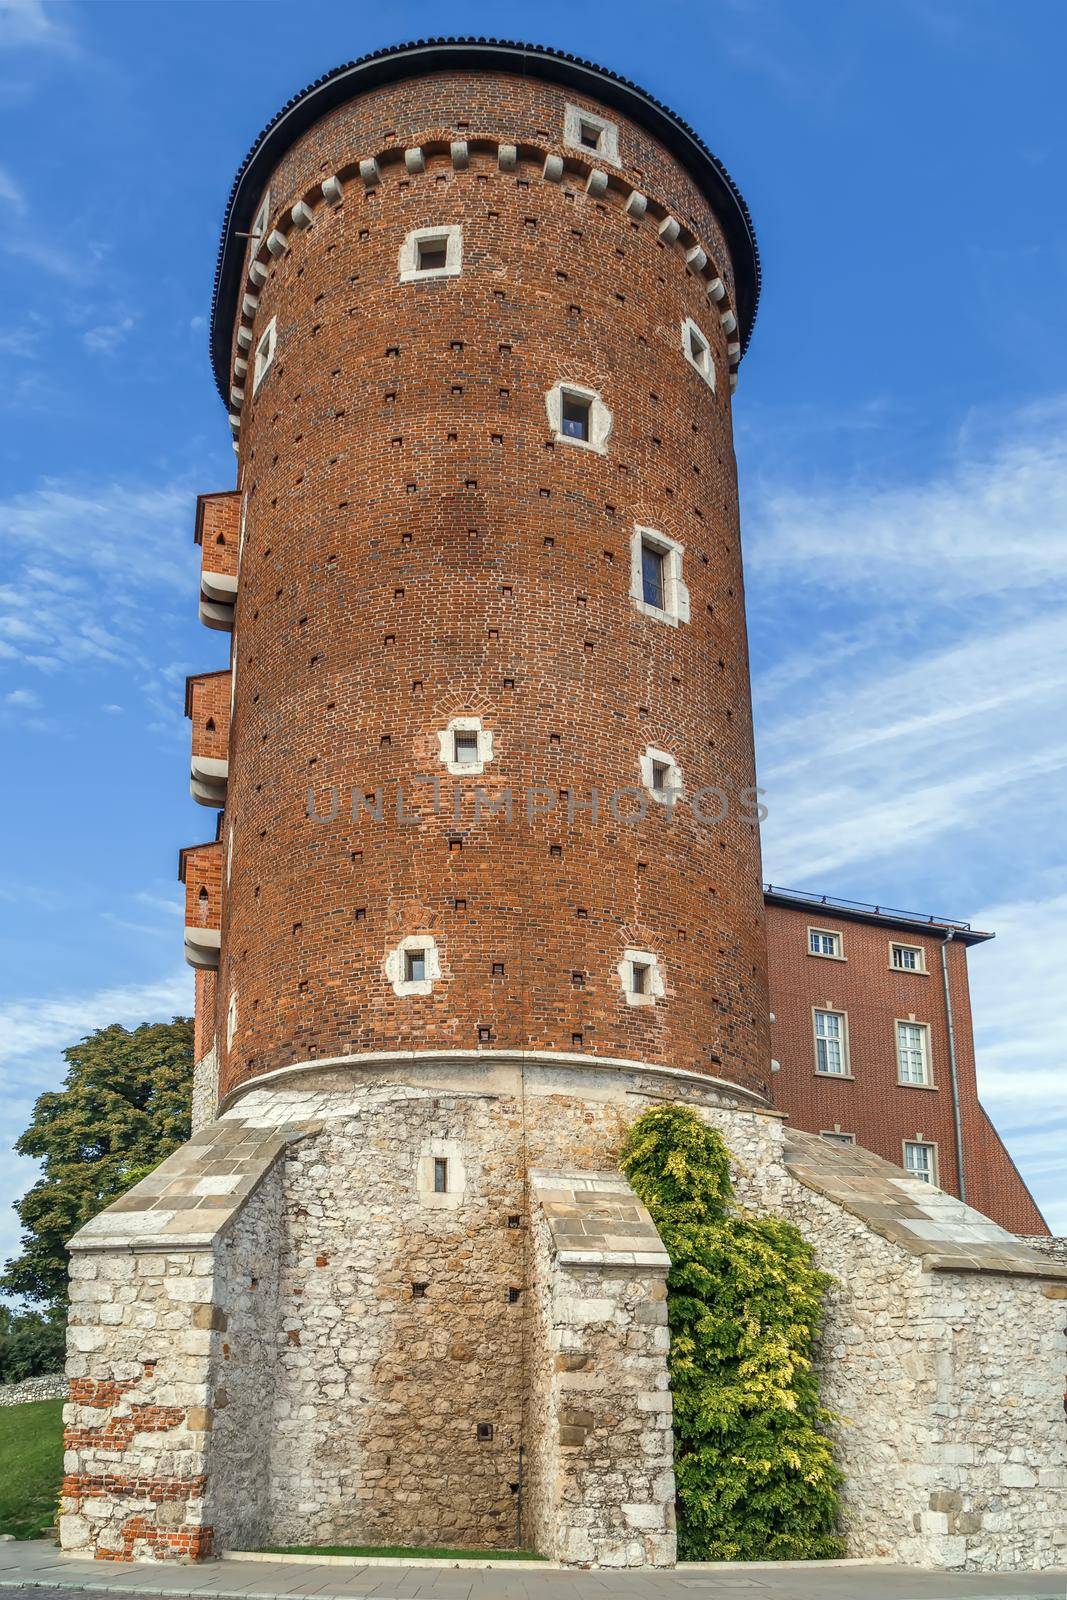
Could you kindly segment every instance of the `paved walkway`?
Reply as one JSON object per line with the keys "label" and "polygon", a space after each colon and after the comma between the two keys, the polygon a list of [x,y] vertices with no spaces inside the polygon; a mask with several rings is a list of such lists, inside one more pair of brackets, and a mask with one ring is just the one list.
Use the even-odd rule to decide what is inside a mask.
{"label": "paved walkway", "polygon": [[402,1566],[228,1559],[196,1565],[91,1562],[63,1557],[50,1542],[0,1543],[0,1586],[4,1600],[49,1600],[69,1600],[70,1589],[140,1596],[197,1596],[214,1600],[302,1600],[302,1596],[341,1600],[1066,1600],[1067,1574],[960,1575],[866,1563],[722,1564],[711,1567],[683,1567],[671,1572],[574,1572],[549,1567],[509,1570],[506,1563],[489,1570],[436,1566]]}

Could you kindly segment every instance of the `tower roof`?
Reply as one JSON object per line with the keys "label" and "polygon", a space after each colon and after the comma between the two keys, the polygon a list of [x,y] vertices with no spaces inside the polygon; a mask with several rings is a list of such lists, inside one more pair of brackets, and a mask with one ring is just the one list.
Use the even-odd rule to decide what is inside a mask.
{"label": "tower roof", "polygon": [[734,267],[741,348],[746,350],[756,316],[761,278],[759,254],[749,209],[728,172],[688,124],[640,87],[602,67],[544,46],[471,37],[431,39],[385,48],[334,69],[292,97],[259,134],[237,172],[226,207],[216,269],[209,338],[211,359],[220,395],[227,396],[230,347],[247,232],[268,176],[291,146],[315,123],[336,107],[379,85],[450,69],[481,68],[549,79],[611,106],[653,134],[685,166],[711,204],[724,231]]}

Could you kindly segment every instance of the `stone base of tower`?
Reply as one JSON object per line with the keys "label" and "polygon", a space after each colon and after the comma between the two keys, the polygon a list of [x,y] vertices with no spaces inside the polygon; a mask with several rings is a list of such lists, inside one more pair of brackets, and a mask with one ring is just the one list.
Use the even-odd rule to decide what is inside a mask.
{"label": "stone base of tower", "polygon": [[648,1066],[462,1053],[310,1064],[253,1084],[190,1142],[72,1240],[66,1473],[60,1530],[64,1550],[110,1558],[199,1559],[226,1549],[289,1544],[529,1547],[566,1564],[670,1565],[674,1557],[671,1409],[667,1377],[666,1259],[647,1215],[614,1171],[623,1129],[649,1105],[684,1099],[720,1128],[734,1157],[736,1191],[745,1204],[791,1218],[814,1244],[819,1264],[834,1275],[821,1356],[824,1399],[839,1414],[837,1452],[845,1476],[844,1525],[849,1554],[971,1568],[1048,1566],[1063,1559],[1067,1480],[1062,1402],[1067,1266],[1034,1254],[974,1212],[870,1155],[784,1130],[781,1119],[728,1086]]}

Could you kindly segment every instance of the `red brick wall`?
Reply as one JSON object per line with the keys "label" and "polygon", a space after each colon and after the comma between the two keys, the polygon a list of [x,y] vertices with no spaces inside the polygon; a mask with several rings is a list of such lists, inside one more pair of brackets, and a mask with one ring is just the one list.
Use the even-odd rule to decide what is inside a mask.
{"label": "red brick wall", "polygon": [[237,490],[221,493],[207,494],[199,496],[196,530],[196,539],[202,546],[202,571],[233,576],[237,574],[241,497]]}
{"label": "red brick wall", "polygon": [[[775,904],[767,907],[772,1054],[781,1066],[772,1079],[774,1101],[801,1128],[815,1133],[836,1128],[855,1135],[857,1142],[901,1166],[905,1139],[937,1143],[940,1186],[953,1193],[959,1193],[950,1082],[947,1023],[940,960],[942,938]],[[1014,1232],[1044,1233],[1047,1227],[978,1100],[965,946],[952,940],[948,952],[968,1202]],[[824,1006],[847,1013],[851,1080],[816,1074],[812,1009]],[[933,1088],[901,1085],[898,1077],[895,1023],[910,1017],[929,1026]],[[921,945],[927,973],[898,972],[890,967],[890,943]],[[840,933],[844,960],[809,955],[808,928],[813,926]]]}
{"label": "red brick wall", "polygon": [[[649,743],[673,752],[690,788],[718,784],[734,795],[754,781],[743,593],[725,334],[679,250],[662,244],[654,221],[633,222],[614,193],[595,200],[577,183],[542,180],[543,153],[502,174],[494,152],[472,149],[469,171],[454,172],[445,152],[414,176],[395,160],[375,190],[351,183],[339,210],[320,204],[261,289],[254,337],[277,317],[277,355],[254,400],[247,379],[238,468],[248,510],[234,641],[237,677],[227,819],[234,836],[233,875],[224,908],[220,1011],[237,989],[240,1023],[220,1086],[311,1057],[400,1047],[533,1047],[653,1060],[758,1086],[766,1080],[766,981],[758,841],[737,810],[719,827],[654,815],[636,827],[552,815],[526,826],[520,797],[533,785],[579,794],[638,783],[638,754]],[[567,93],[546,84],[460,73],[384,88],[326,118],[286,156],[271,185],[273,215],[361,156],[484,131],[559,146]],[[484,788],[520,795],[514,820],[396,822],[395,784],[437,772],[435,733],[463,710],[478,713],[497,741]],[[683,542],[693,621],[676,629],[638,615],[629,598],[629,536],[639,522]],[[719,229],[685,172],[643,132],[621,127],[626,175],[695,224],[728,280]],[[606,455],[552,443],[544,395],[561,378],[599,389],[615,418]],[[409,229],[462,222],[465,266],[459,279],[399,285],[398,252]],[[435,935],[445,974],[430,998],[398,1000],[381,971],[388,950],[415,931]],[[659,954],[669,993],[655,1008],[626,1006],[614,968],[627,944]],[[384,820],[314,824],[303,815],[309,783],[325,806],[330,789],[386,792]],[[719,378],[714,397],[681,354],[681,322],[690,314],[711,338]]]}
{"label": "red brick wall", "polygon": [[220,928],[222,918],[222,845],[218,840],[184,848],[180,854],[180,877],[185,886],[185,925],[213,928]]}
{"label": "red brick wall", "polygon": [[192,676],[187,679],[186,712],[192,723],[191,746],[192,755],[215,759],[228,759],[229,750],[230,700],[231,678],[229,668],[222,671]]}

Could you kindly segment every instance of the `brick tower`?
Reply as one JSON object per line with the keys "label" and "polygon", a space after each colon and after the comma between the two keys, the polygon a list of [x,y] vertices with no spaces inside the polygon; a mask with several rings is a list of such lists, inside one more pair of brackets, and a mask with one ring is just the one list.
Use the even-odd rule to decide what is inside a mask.
{"label": "brick tower", "polygon": [[[187,957],[198,971],[194,1139],[73,1241],[72,1416],[63,1544],[101,1554],[180,1556],[258,1544],[530,1546],[566,1562],[664,1566],[675,1558],[665,1255],[650,1219],[616,1171],[622,1131],[647,1106],[684,1099],[721,1126],[769,1205],[802,1191],[785,1173],[781,1124],[768,1107],[767,980],[731,403],[758,296],[758,257],[746,207],[721,165],[674,114],[611,73],[543,49],[480,41],[442,41],[386,51],[334,72],[292,100],[257,140],[235,183],[222,232],[211,353],[237,449],[237,489],[200,498],[201,618],[232,637],[230,669],[189,679],[193,796],[221,814],[216,840],[182,851]],[[105,1279],[124,1282],[123,1314],[94,1320]]]}

